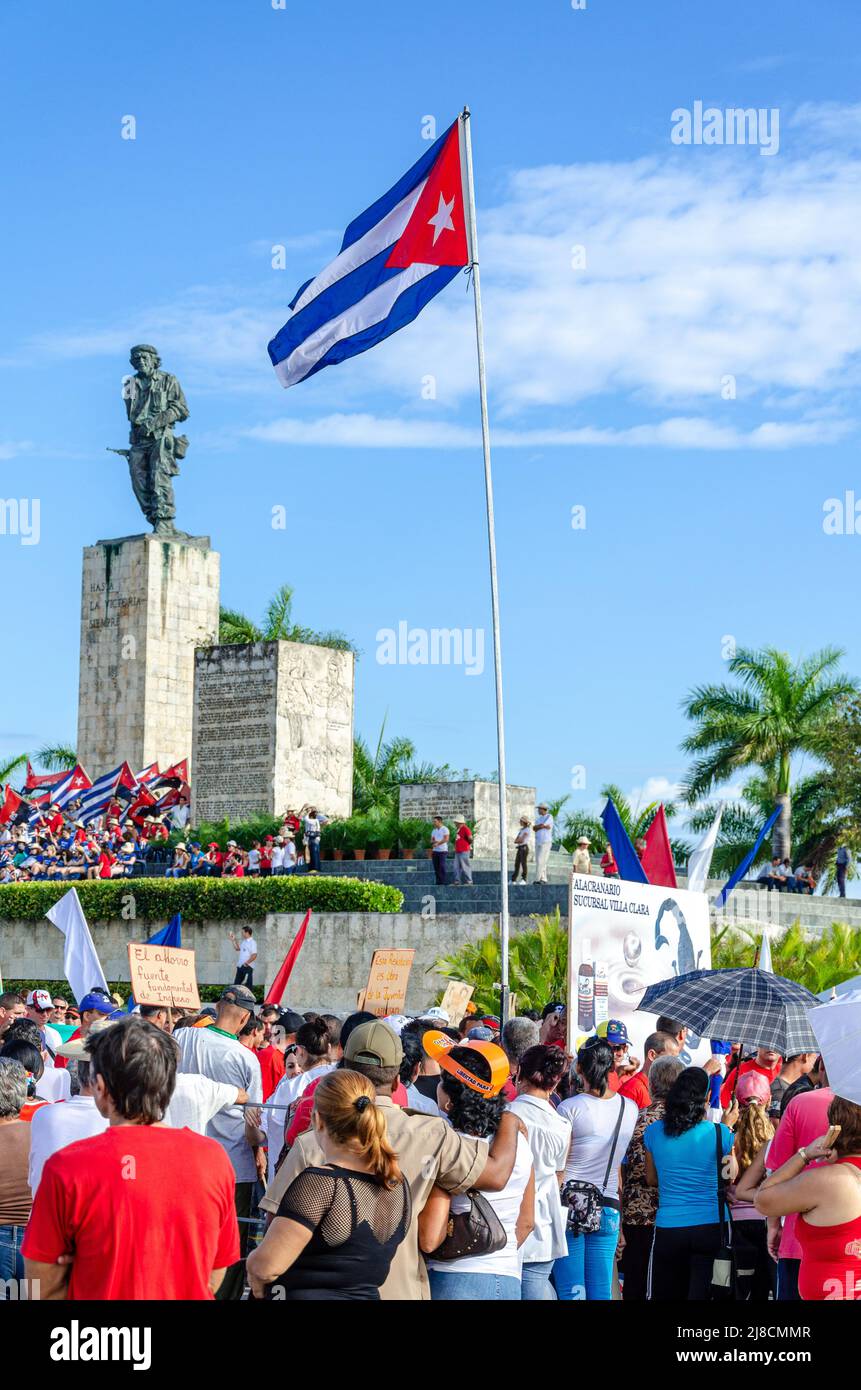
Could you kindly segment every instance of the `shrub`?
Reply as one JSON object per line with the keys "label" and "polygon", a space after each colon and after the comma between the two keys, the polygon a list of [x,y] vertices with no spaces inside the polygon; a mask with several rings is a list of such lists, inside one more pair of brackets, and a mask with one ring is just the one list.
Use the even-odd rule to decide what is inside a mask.
{"label": "shrub", "polygon": [[401,849],[416,849],[420,846],[429,842],[431,823],[421,819],[410,818],[397,821],[397,839]]}
{"label": "shrub", "polygon": [[[187,923],[261,919],[271,912],[298,912],[308,910],[336,912],[399,912],[404,894],[391,886],[365,880],[336,876],[302,876],[249,879],[163,879],[149,878],[80,882],[75,884],[85,916],[94,923],[130,916],[129,903],[133,900],[135,920],[162,923],[179,911]],[[0,886],[0,921],[39,921],[68,889],[69,884],[42,882]]]}

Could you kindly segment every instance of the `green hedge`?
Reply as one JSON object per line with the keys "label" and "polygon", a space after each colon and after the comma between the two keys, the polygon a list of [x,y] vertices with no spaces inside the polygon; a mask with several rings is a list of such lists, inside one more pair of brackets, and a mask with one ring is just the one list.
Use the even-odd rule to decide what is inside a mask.
{"label": "green hedge", "polygon": [[[82,881],[75,884],[86,917],[91,923],[123,918],[163,924],[178,911],[188,923],[263,919],[270,912],[303,912],[308,909],[332,912],[398,912],[403,904],[403,894],[396,888],[376,882],[337,876],[275,876],[263,879],[168,879],[146,878],[105,881]],[[40,882],[0,885],[0,921],[40,921],[51,906],[68,890],[68,884]]]}

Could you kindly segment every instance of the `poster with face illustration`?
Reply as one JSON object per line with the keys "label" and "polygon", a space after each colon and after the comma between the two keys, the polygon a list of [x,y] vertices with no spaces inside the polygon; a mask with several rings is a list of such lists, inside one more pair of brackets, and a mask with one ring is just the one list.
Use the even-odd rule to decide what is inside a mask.
{"label": "poster with face illustration", "polygon": [[[592,1033],[609,1020],[620,1020],[627,1027],[631,1052],[642,1061],[644,1040],[654,1030],[658,1015],[636,1011],[647,986],[698,968],[711,969],[708,903],[705,894],[573,873],[570,884],[569,913],[569,1039]],[[709,1041],[689,1035],[682,1060],[702,1064],[710,1055]]]}

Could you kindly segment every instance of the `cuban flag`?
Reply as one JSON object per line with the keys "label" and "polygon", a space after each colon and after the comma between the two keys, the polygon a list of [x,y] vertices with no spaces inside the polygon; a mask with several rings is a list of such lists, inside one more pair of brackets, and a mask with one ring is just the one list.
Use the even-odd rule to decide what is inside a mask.
{"label": "cuban flag", "polygon": [[269,345],[269,353],[281,385],[289,388],[320,370],[366,351],[412,321],[420,312],[470,261],[466,224],[465,161],[462,148],[462,122],[459,117],[389,191],[347,226],[339,255],[317,276],[301,286],[290,305],[291,317]]}
{"label": "cuban flag", "polygon": [[119,767],[97,779],[81,798],[81,806],[78,818],[86,825],[102,814],[121,789],[132,791],[135,785],[135,778],[127,762],[123,762]]}

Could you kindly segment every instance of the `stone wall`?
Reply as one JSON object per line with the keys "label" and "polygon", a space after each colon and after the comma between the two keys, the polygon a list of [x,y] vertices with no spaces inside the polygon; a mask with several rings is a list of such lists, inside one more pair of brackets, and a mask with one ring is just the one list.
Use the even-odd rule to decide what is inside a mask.
{"label": "stone wall", "polygon": [[[425,1008],[445,982],[431,969],[438,958],[490,933],[496,919],[491,915],[447,915],[434,918],[418,914],[314,913],[291,983],[288,1002],[303,1009],[323,1006],[343,1013],[355,1008],[357,991],[365,986],[373,950],[410,945],[416,952],[411,973],[407,1003],[410,1010]],[[63,935],[48,922],[28,923],[0,921],[0,968],[4,979],[63,979]],[[241,922],[182,926],[183,947],[195,949],[198,980],[207,984],[231,983],[234,977],[237,957],[226,934],[230,928],[240,938]],[[270,914],[265,920],[252,923],[260,959],[255,968],[255,983],[271,983],[305,914]],[[146,940],[147,932],[139,924],[120,921],[90,924],[94,943],[108,980],[129,980],[127,944]],[[528,929],[530,918],[513,918],[512,930]]]}
{"label": "stone wall", "polygon": [[252,644],[213,646],[196,652],[193,751],[194,765],[192,823],[228,818],[235,822],[259,813],[274,815],[313,804],[328,816],[349,816],[352,806],[354,654],[294,642],[263,642]]}
{"label": "stone wall", "polygon": [[[498,818],[499,814],[499,789],[496,783],[472,780],[468,781],[428,783],[405,785],[400,788],[400,817],[429,820],[438,813],[448,822],[460,814],[475,823],[474,846],[476,858],[499,858]],[[518,830],[521,815],[528,815],[532,821],[536,813],[535,802],[536,788],[507,785],[507,819],[509,854],[513,861],[513,841]]]}
{"label": "stone wall", "polygon": [[163,768],[191,754],[195,647],[214,641],[218,631],[220,556],[209,548],[209,539],[170,540],[149,534],[102,542],[84,549],[77,752],[82,764],[94,779],[127,759],[135,772],[157,760]]}

